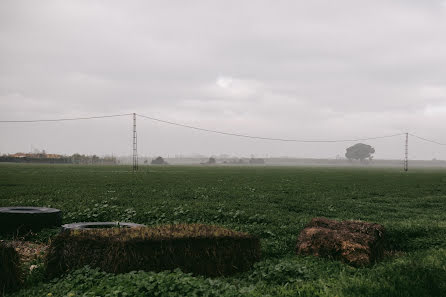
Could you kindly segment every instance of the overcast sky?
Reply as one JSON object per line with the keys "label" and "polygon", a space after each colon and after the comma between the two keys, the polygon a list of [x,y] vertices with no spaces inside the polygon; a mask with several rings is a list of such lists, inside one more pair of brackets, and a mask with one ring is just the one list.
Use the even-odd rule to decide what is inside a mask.
{"label": "overcast sky", "polygon": [[[361,138],[408,132],[446,143],[446,0],[363,1],[359,0],[293,1],[65,1],[1,0],[0,5],[0,120],[20,120],[102,115],[135,112],[162,119],[205,128],[274,138],[329,139]],[[0,154],[37,148],[59,153],[131,154],[131,117],[60,123],[0,124]],[[269,156],[332,157],[343,154],[350,143],[328,144],[281,143],[208,134],[138,118],[139,152],[144,155],[217,154]],[[402,158],[404,154],[404,137],[365,142],[376,148],[376,158]],[[446,158],[446,146],[438,146],[411,139],[410,157],[421,159]]]}

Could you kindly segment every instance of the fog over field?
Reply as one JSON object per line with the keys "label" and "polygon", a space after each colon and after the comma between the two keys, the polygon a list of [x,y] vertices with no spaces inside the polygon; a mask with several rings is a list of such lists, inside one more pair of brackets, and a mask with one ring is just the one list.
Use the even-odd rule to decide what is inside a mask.
{"label": "fog over field", "polygon": [[[47,119],[129,113],[135,113],[208,129],[273,138],[329,140],[374,137],[408,132],[445,143],[446,103],[446,0],[417,1],[413,0],[375,1],[132,1],[37,1],[1,0],[0,5],[0,120]],[[282,156],[305,158],[334,158],[345,153],[345,148],[355,143],[297,143],[247,139],[201,132],[138,118],[139,153],[146,155],[189,155]],[[0,153],[10,153],[38,148],[55,153],[71,153],[130,155],[132,143],[132,118],[126,117],[83,121],[33,123],[0,123]],[[404,136],[366,141],[376,149],[376,159],[402,159],[404,155]],[[410,138],[410,159],[446,159],[446,147]]]}

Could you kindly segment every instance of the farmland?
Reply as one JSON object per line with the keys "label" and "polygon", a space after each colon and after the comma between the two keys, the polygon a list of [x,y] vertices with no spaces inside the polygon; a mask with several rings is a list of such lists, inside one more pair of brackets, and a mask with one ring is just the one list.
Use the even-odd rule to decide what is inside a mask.
{"label": "farmland", "polygon": [[[137,296],[156,295],[181,296],[185,295],[234,296],[446,296],[446,171],[438,169],[417,169],[405,173],[398,169],[356,168],[259,167],[208,167],[164,166],[144,167],[135,175],[127,166],[22,165],[0,164],[0,206],[47,206],[61,209],[64,213],[64,223],[87,221],[128,221],[150,225],[191,222],[219,225],[260,236],[262,246],[262,259],[251,271],[224,278],[207,278],[190,275],[178,271],[157,273],[139,272],[117,275],[108,274],[86,267],[54,281],[44,280],[38,268],[29,276],[25,287],[13,296],[79,296]],[[295,256],[294,252],[297,236],[311,218],[320,216],[341,220],[352,219],[376,222],[384,225],[387,230],[387,256],[383,261],[370,267],[354,268],[340,262],[312,257]],[[26,239],[45,243],[58,230],[45,230]]]}

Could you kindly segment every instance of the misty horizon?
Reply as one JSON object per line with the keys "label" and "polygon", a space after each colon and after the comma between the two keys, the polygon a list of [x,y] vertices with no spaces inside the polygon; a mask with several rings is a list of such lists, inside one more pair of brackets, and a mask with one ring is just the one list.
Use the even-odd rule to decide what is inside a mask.
{"label": "misty horizon", "polygon": [[[214,158],[217,160],[222,160],[241,159],[248,160],[253,158],[256,159],[278,159],[303,160],[307,159],[322,160],[330,160],[349,161],[344,154],[338,154],[334,156],[329,156],[317,158],[280,155],[256,155],[252,154],[248,155],[231,155],[222,153],[217,155],[205,155],[197,153],[193,153],[191,154],[177,154],[173,155],[165,154],[156,155],[142,154],[138,154],[139,162],[141,165],[146,160],[150,161],[158,157],[161,157],[167,160],[170,159],[175,159],[182,160],[180,159],[206,160],[210,158]],[[40,151],[35,149],[29,152],[21,151],[10,153],[0,152],[0,156],[5,156],[17,154],[32,154],[37,155],[42,154],[59,155],[65,157],[70,157],[77,154],[88,156],[96,156],[102,158],[115,158],[118,160],[128,160],[127,164],[131,164],[132,155],[130,154],[125,155],[113,154],[97,154],[93,153],[89,154],[76,153],[51,152],[44,150]],[[375,158],[374,155],[371,161],[403,161],[404,157],[393,159]],[[437,161],[441,162],[446,161],[441,159],[433,158],[431,159],[410,159],[413,161]],[[360,162],[357,160],[353,160],[354,163]]]}

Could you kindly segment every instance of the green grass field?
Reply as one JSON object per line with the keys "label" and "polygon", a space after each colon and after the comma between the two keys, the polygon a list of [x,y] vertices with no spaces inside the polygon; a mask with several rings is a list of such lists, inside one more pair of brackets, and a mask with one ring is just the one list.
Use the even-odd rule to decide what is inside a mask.
{"label": "green grass field", "polygon": [[[151,225],[181,222],[196,222],[220,225],[258,235],[262,244],[262,260],[251,271],[226,278],[210,278],[196,277],[179,271],[158,273],[146,272],[112,275],[92,269],[85,268],[53,281],[44,280],[37,269],[27,278],[26,287],[12,296],[77,296],[446,296],[446,170],[413,170],[406,173],[396,169],[301,168],[295,167],[144,167],[135,175],[126,167],[15,165],[1,164],[0,169],[0,206],[47,206],[63,209],[65,223],[84,221],[128,221]],[[351,219],[382,223],[388,231],[387,249],[391,252],[384,261],[367,268],[354,268],[339,262],[311,257],[296,256],[294,252],[297,236],[307,222],[316,215],[340,220]],[[30,240],[46,241],[56,230],[45,230]]]}

